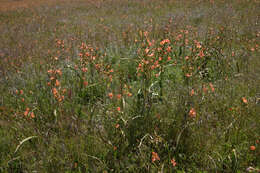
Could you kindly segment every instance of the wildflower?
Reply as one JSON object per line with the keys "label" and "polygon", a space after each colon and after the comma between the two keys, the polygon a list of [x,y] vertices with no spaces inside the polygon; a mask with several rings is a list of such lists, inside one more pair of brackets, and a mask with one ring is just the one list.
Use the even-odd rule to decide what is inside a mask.
{"label": "wildflower", "polygon": [[23,95],[24,91],[22,90],[20,90],[20,94]]}
{"label": "wildflower", "polygon": [[86,81],[83,82],[84,87],[86,87],[88,84],[88,82]]}
{"label": "wildflower", "polygon": [[189,115],[191,118],[195,118],[196,116],[196,112],[194,108],[191,108],[190,112],[189,110]]}
{"label": "wildflower", "polygon": [[205,56],[204,52],[203,51],[202,49],[199,53],[199,55],[201,58]]}
{"label": "wildflower", "polygon": [[58,93],[57,89],[55,87],[54,89],[53,87],[52,92],[55,97],[57,97]]}
{"label": "wildflower", "polygon": [[62,97],[59,97],[58,101],[61,102],[63,101],[64,97],[65,96],[60,96]]}
{"label": "wildflower", "polygon": [[148,54],[149,50],[149,48],[146,48],[145,51],[146,54]]}
{"label": "wildflower", "polygon": [[215,89],[212,83],[209,83],[210,87],[213,93],[215,90]]}
{"label": "wildflower", "polygon": [[115,127],[118,128],[119,128],[120,125],[118,124],[117,123]]}
{"label": "wildflower", "polygon": [[132,96],[132,93],[129,92],[127,95],[130,97]]}
{"label": "wildflower", "polygon": [[169,45],[166,50],[167,50],[168,53],[171,52],[171,48],[172,49]]}
{"label": "wildflower", "polygon": [[193,75],[190,73],[185,74],[186,77],[191,77]]}
{"label": "wildflower", "polygon": [[87,72],[89,70],[85,67],[84,66],[81,70],[83,71],[81,72]]}
{"label": "wildflower", "polygon": [[152,53],[146,56],[150,57],[153,57],[154,55],[154,53]]}
{"label": "wildflower", "polygon": [[172,159],[171,162],[172,166],[175,167],[177,163],[176,163],[175,159]]}
{"label": "wildflower", "polygon": [[185,39],[185,45],[188,45],[189,41],[188,39]]}
{"label": "wildflower", "polygon": [[60,86],[60,82],[56,79],[55,86],[58,86],[56,87]]}
{"label": "wildflower", "polygon": [[121,94],[117,94],[117,99],[120,100],[121,98]]}
{"label": "wildflower", "polygon": [[57,73],[61,76],[62,75],[62,71],[59,69],[57,69],[56,72]]}
{"label": "wildflower", "polygon": [[121,110],[121,108],[119,107],[117,107],[117,111],[120,112]]}
{"label": "wildflower", "polygon": [[19,92],[18,89],[17,91],[16,89],[15,92],[18,96]]}
{"label": "wildflower", "polygon": [[157,159],[159,162],[160,159],[157,153],[156,152],[152,152],[152,162],[155,162]]}
{"label": "wildflower", "polygon": [[24,116],[27,116],[29,113],[30,110],[27,106],[25,113],[24,111]]}
{"label": "wildflower", "polygon": [[170,43],[170,40],[169,39],[165,39],[161,41],[160,44],[161,46],[165,44],[166,43]]}
{"label": "wildflower", "polygon": [[170,55],[167,60],[170,61],[171,59]]}
{"label": "wildflower", "polygon": [[202,47],[200,43],[198,42],[196,42],[196,47],[199,49]]}
{"label": "wildflower", "polygon": [[145,31],[143,32],[145,37],[149,36],[148,35],[148,31]]}
{"label": "wildflower", "polygon": [[111,100],[113,97],[113,93],[109,93],[108,95]]}
{"label": "wildflower", "polygon": [[192,89],[190,95],[191,96],[193,96],[195,93],[194,89]]}
{"label": "wildflower", "polygon": [[68,91],[67,90],[65,87],[62,91],[63,95],[64,94]]}
{"label": "wildflower", "polygon": [[248,104],[248,102],[246,98],[244,97],[242,97],[242,99],[243,103]]}
{"label": "wildflower", "polygon": [[51,69],[47,71],[50,75],[51,74],[53,73],[53,70]]}
{"label": "wildflower", "polygon": [[30,116],[32,117],[30,118],[35,118],[35,116],[34,112],[31,112]]}
{"label": "wildflower", "polygon": [[252,145],[251,147],[250,145],[250,150],[253,151],[257,148],[256,147]]}

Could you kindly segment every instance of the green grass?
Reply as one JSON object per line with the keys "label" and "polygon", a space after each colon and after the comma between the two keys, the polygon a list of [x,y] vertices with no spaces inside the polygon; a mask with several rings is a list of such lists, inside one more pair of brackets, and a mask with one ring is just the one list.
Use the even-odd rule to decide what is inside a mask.
{"label": "green grass", "polygon": [[260,171],[260,115],[260,81],[259,40],[260,36],[258,12],[260,8],[259,1],[235,0],[226,2],[218,0],[213,1],[149,0],[134,0],[82,1],[78,1],[48,6],[44,4],[33,9],[18,9],[14,11],[0,12],[0,164],[0,172],[181,172],[245,172],[250,169],[251,173]]}

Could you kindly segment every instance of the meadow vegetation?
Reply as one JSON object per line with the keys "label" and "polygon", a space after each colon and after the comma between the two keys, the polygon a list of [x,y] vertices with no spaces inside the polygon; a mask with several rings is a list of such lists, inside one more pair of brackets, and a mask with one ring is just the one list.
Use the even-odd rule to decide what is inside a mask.
{"label": "meadow vegetation", "polygon": [[[260,30],[260,2],[256,0],[188,0],[84,0],[64,1],[44,2],[35,0],[32,6],[26,5],[0,11],[0,154],[0,172],[148,172],[260,172],[260,65],[259,52]],[[18,3],[5,0],[1,3]],[[20,5],[31,0],[21,0]]]}

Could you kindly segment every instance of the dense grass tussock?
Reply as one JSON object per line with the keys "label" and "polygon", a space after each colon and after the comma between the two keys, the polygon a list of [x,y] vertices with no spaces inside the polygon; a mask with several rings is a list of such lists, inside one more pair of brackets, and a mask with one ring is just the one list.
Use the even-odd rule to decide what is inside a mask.
{"label": "dense grass tussock", "polygon": [[258,1],[239,0],[226,2],[218,0],[213,1],[143,0],[134,0],[84,1],[78,0],[49,6],[42,4],[37,7],[0,12],[0,126],[0,172],[247,172],[260,172],[260,110],[259,104],[260,100],[259,17],[260,5]]}

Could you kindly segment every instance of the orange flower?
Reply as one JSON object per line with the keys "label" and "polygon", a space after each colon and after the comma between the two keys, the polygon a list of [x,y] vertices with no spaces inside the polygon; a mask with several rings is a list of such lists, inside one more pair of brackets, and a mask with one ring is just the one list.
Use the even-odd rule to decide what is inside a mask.
{"label": "orange flower", "polygon": [[164,45],[166,43],[170,43],[170,40],[169,39],[165,39],[161,41],[160,44],[160,45]]}
{"label": "orange flower", "polygon": [[50,75],[51,74],[53,73],[53,70],[51,69],[47,71]]}
{"label": "orange flower", "polygon": [[209,83],[210,86],[213,93],[215,90],[215,89],[212,83]]}
{"label": "orange flower", "polygon": [[200,43],[198,42],[196,42],[196,47],[199,49],[202,47]]}
{"label": "orange flower", "polygon": [[195,93],[194,89],[192,89],[190,94],[192,97]]}
{"label": "orange flower", "polygon": [[58,86],[56,87],[60,86],[60,82],[56,79],[55,86]]}
{"label": "orange flower", "polygon": [[89,84],[88,83],[87,81],[84,81],[83,84],[85,87]]}
{"label": "orange flower", "polygon": [[119,107],[117,107],[117,111],[120,112],[121,108]]}
{"label": "orange flower", "polygon": [[246,98],[244,97],[242,97],[242,99],[243,103],[248,104],[248,102]]}
{"label": "orange flower", "polygon": [[199,55],[201,58],[205,56],[204,52],[203,51],[202,49],[199,53]]}
{"label": "orange flower", "polygon": [[110,98],[111,100],[113,97],[113,93],[109,93],[108,95]]}
{"label": "orange flower", "polygon": [[120,125],[118,124],[117,123],[115,127],[118,128],[119,128]]}
{"label": "orange flower", "polygon": [[154,55],[154,53],[152,53],[146,56],[150,57],[153,57]]}
{"label": "orange flower", "polygon": [[190,73],[185,74],[186,77],[191,77],[193,75]]}
{"label": "orange flower", "polygon": [[24,111],[24,116],[27,116],[29,113],[30,109],[28,108],[27,107],[25,113]]}
{"label": "orange flower", "polygon": [[32,117],[30,118],[35,118],[35,116],[34,112],[31,112],[30,116]]}
{"label": "orange flower", "polygon": [[68,91],[67,90],[65,87],[62,91],[63,95],[64,94]]}
{"label": "orange flower", "polygon": [[59,69],[57,69],[56,72],[57,73],[61,76],[62,75],[62,71]]}
{"label": "orange flower", "polygon": [[58,96],[58,92],[56,88],[53,88],[52,91],[53,94],[56,98]]}
{"label": "orange flower", "polygon": [[84,66],[81,70],[83,71],[81,72],[87,72],[89,70],[85,67]]}
{"label": "orange flower", "polygon": [[24,91],[23,93],[23,90],[20,90],[20,94],[23,95]]}
{"label": "orange flower", "polygon": [[167,50],[168,53],[171,52],[171,48],[172,49],[169,45],[166,50]]}
{"label": "orange flower", "polygon": [[252,145],[251,147],[250,145],[250,150],[253,151],[257,148],[256,147]]}
{"label": "orange flower", "polygon": [[156,152],[152,152],[152,162],[155,162],[157,159],[159,162],[160,159],[157,153]]}
{"label": "orange flower", "polygon": [[127,95],[130,97],[132,96],[132,93],[129,92]]}
{"label": "orange flower", "polygon": [[148,54],[149,50],[149,48],[146,48],[145,51],[146,54]]}
{"label": "orange flower", "polygon": [[121,94],[117,94],[117,99],[120,100],[121,98]]}
{"label": "orange flower", "polygon": [[173,160],[172,158],[171,163],[174,168],[177,164],[174,158]]}
{"label": "orange flower", "polygon": [[189,115],[191,118],[195,118],[196,116],[196,112],[194,108],[191,108],[190,112],[189,110]]}

